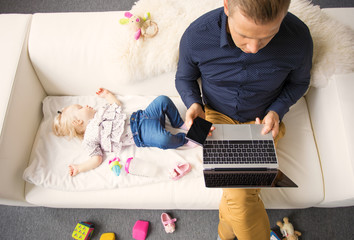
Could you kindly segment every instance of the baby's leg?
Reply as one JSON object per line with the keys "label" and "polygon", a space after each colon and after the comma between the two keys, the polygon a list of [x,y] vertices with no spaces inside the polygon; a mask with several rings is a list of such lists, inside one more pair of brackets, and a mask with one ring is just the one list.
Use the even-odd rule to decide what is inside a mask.
{"label": "baby's leg", "polygon": [[144,111],[145,114],[151,118],[157,118],[159,119],[162,126],[165,127],[165,116],[166,114],[171,123],[172,127],[176,128],[180,128],[183,126],[184,122],[179,113],[177,108],[173,102],[169,97],[161,95],[154,100],[153,101]]}
{"label": "baby's leg", "polygon": [[160,123],[158,119],[144,119],[140,124],[139,135],[140,133],[140,138],[142,142],[142,146],[149,147],[157,147],[163,149],[174,149],[184,145],[188,141],[185,138],[185,133],[178,133],[174,135],[165,129]]}

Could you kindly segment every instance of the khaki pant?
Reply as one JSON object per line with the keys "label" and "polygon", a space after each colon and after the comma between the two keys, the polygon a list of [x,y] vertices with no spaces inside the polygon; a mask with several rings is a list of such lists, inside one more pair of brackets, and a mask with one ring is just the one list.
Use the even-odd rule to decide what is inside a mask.
{"label": "khaki pant", "polygon": [[[219,219],[218,234],[222,240],[233,240],[236,236],[238,240],[269,240],[270,236],[270,226],[268,216],[262,201],[259,197],[260,189],[243,189],[239,188],[235,189],[229,188],[224,188],[222,198],[219,207]],[[243,124],[239,122],[206,106],[205,105],[206,120],[216,124]],[[285,125],[281,122],[278,135],[274,140],[276,146],[279,139],[285,135]],[[243,123],[246,124],[253,124],[256,122],[254,121]]]}

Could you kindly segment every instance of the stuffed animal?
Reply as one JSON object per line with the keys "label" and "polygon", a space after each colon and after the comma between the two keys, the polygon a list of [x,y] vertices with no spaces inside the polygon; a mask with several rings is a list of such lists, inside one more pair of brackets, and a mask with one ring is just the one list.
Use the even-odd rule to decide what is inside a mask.
{"label": "stuffed animal", "polygon": [[282,221],[277,221],[277,224],[280,228],[280,230],[284,238],[282,239],[285,240],[298,240],[298,237],[301,236],[301,232],[297,231],[295,231],[293,225],[290,223],[288,218],[286,217],[283,218],[284,223],[280,222]]}
{"label": "stuffed animal", "polygon": [[128,24],[133,26],[135,32],[134,35],[135,40],[138,40],[141,36],[144,37],[153,37],[157,34],[158,30],[158,27],[156,23],[150,20],[150,13],[148,12],[143,15],[145,16],[141,18],[141,17],[134,15],[133,14],[129,12],[125,12],[124,16],[127,18],[124,18],[120,19],[120,23],[123,24]]}

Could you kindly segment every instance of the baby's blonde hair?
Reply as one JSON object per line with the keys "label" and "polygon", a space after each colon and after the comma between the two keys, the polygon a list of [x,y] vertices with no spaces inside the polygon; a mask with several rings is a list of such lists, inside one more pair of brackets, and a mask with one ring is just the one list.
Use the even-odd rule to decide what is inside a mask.
{"label": "baby's blonde hair", "polygon": [[62,112],[58,112],[58,114],[54,119],[52,127],[53,133],[57,136],[67,136],[71,139],[75,137],[80,138],[78,139],[83,139],[85,131],[80,130],[74,126],[73,122],[75,119],[64,115]]}

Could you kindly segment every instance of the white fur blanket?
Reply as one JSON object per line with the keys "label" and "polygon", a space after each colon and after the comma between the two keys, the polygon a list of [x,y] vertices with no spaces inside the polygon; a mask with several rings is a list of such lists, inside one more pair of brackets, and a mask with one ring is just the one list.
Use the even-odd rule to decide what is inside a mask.
{"label": "white fur blanket", "polygon": [[[123,34],[120,35],[118,54],[122,60],[117,63],[122,74],[128,79],[132,81],[137,81],[166,72],[175,71],[177,67],[179,42],[182,35],[191,22],[203,14],[211,10],[222,6],[223,1],[219,0],[148,0],[140,0],[133,7],[131,12],[139,16],[144,16],[144,13],[150,12],[152,20],[158,24],[159,30],[158,34],[153,38],[141,39],[137,41],[133,38],[133,33]],[[314,43],[314,51],[311,86],[320,87],[326,86],[328,80],[334,73],[345,73],[354,71],[354,32],[348,27],[342,25],[332,19],[320,10],[319,6],[314,6],[309,0],[292,0],[289,11],[296,15],[307,24],[311,32]]]}

